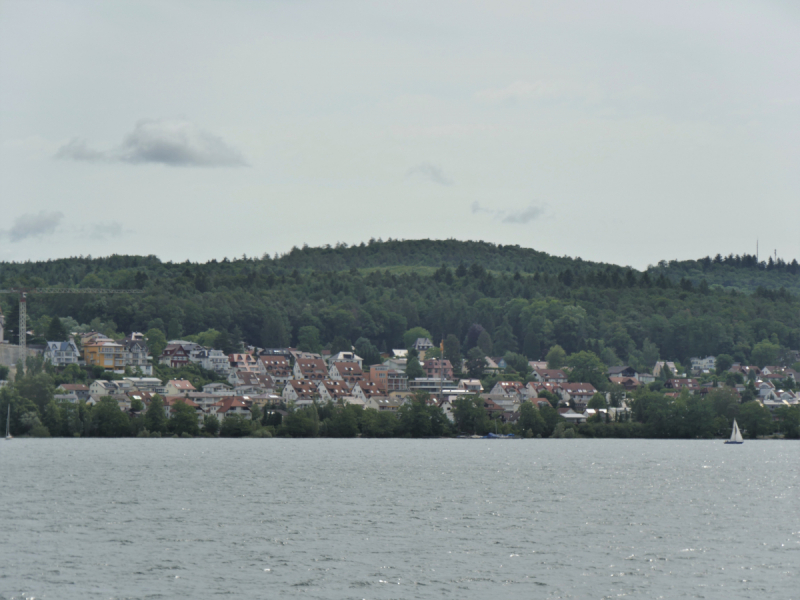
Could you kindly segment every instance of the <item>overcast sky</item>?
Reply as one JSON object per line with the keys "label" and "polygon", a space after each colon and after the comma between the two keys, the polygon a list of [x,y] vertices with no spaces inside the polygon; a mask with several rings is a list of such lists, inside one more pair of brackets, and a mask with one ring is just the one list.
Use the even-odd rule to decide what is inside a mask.
{"label": "overcast sky", "polygon": [[759,238],[762,256],[775,249],[784,258],[800,257],[800,9],[797,1],[671,1],[453,2],[177,1],[0,1],[0,260],[22,260],[81,255],[150,254],[176,261],[282,253],[295,245],[352,244],[375,238],[441,238],[478,239],[643,268],[662,259],[754,252]]}

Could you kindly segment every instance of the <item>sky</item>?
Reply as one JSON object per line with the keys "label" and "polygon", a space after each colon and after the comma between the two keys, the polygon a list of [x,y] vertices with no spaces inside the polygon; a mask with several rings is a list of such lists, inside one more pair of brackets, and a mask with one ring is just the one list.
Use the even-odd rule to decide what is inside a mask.
{"label": "sky", "polygon": [[0,261],[23,261],[83,255],[144,254],[181,262],[283,253],[295,246],[422,238],[481,240],[642,268],[661,260],[698,258],[714,254],[769,253],[800,259],[800,3],[789,1],[542,1],[332,2],[312,1],[84,1],[0,0]]}

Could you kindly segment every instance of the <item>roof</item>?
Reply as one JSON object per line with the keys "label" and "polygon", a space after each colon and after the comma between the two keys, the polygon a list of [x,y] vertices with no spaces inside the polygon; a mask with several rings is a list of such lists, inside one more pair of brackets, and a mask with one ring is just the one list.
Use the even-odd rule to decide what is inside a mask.
{"label": "roof", "polygon": [[167,385],[172,384],[175,388],[179,390],[190,391],[196,391],[196,388],[187,380],[170,380]]}
{"label": "roof", "polygon": [[81,384],[62,384],[57,387],[60,387],[67,391],[88,391],[89,389],[87,385]]}

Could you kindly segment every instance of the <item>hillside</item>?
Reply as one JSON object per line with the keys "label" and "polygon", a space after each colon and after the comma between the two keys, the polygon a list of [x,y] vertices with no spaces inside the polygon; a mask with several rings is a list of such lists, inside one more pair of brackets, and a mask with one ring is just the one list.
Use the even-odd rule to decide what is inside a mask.
{"label": "hillside", "polygon": [[[380,351],[401,346],[404,331],[419,326],[428,329],[436,341],[451,333],[461,341],[464,354],[476,342],[476,332],[487,330],[495,356],[512,350],[539,359],[556,343],[569,352],[592,348],[608,363],[625,362],[647,369],[658,356],[683,361],[694,355],[727,353],[742,361],[751,361],[754,347],[766,339],[777,357],[800,347],[800,299],[780,288],[779,282],[797,283],[792,264],[776,268],[698,261],[702,269],[685,263],[664,263],[646,272],[574,259],[553,257],[533,250],[475,242],[421,240],[377,242],[352,247],[295,249],[284,256],[174,264],[152,257],[118,256],[0,264],[0,288],[61,286],[80,288],[106,287],[142,290],[137,295],[32,295],[29,302],[29,328],[42,337],[52,316],[68,319],[69,327],[118,332],[159,330],[168,338],[202,335],[222,348],[233,348],[238,340],[264,347],[300,344],[302,331],[315,347],[354,343],[360,339]],[[7,321],[7,339],[16,339],[17,297],[3,294],[0,299]],[[725,287],[723,274],[731,272],[735,285]],[[749,295],[738,289],[765,288]]]}

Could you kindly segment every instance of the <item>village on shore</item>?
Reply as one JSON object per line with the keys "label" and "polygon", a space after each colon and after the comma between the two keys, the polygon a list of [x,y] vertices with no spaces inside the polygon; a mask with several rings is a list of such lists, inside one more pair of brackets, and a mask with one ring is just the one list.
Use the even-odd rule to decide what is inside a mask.
{"label": "village on shore", "polygon": [[[168,419],[180,404],[194,409],[199,428],[212,416],[220,422],[231,416],[249,420],[255,409],[262,416],[266,410],[280,416],[299,409],[328,403],[394,413],[416,396],[435,406],[452,422],[456,400],[468,396],[481,405],[490,419],[500,424],[514,424],[520,418],[522,403],[530,402],[535,408],[554,408],[565,423],[580,424],[589,421],[623,421],[630,417],[629,395],[658,382],[657,388],[667,397],[677,398],[682,394],[703,396],[720,387],[745,400],[754,400],[771,412],[781,407],[800,406],[800,395],[792,390],[800,379],[800,373],[788,367],[729,364],[723,378],[718,377],[716,357],[692,358],[688,373],[680,371],[681,366],[671,361],[657,361],[651,372],[638,372],[630,366],[608,367],[602,391],[591,382],[575,381],[569,366],[549,364],[545,361],[529,361],[523,377],[500,357],[483,356],[479,377],[469,377],[466,359],[456,369],[443,355],[443,345],[436,347],[428,337],[417,338],[409,349],[396,349],[380,356],[381,363],[367,365],[354,350],[310,352],[291,348],[246,348],[230,354],[189,341],[169,340],[158,357],[151,357],[144,334],[135,332],[121,340],[113,340],[98,332],[88,332],[63,341],[49,341],[41,351],[43,361],[56,369],[91,369],[100,376],[85,383],[61,383],[53,396],[56,402],[96,404],[103,398],[114,398],[121,411],[133,414],[145,411],[157,395]],[[194,364],[216,379],[198,388],[188,379],[163,379],[153,376],[153,363],[178,370]],[[409,376],[409,363],[414,363],[415,376]]]}

